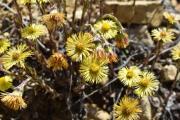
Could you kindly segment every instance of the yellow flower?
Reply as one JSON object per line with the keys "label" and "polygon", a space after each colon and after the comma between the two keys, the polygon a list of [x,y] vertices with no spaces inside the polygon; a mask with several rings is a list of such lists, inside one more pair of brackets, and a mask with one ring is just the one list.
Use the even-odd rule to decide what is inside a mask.
{"label": "yellow flower", "polygon": [[13,91],[12,93],[4,94],[3,95],[1,99],[2,103],[9,108],[13,110],[19,110],[23,109],[27,107],[27,105],[22,97],[22,92],[18,91]]}
{"label": "yellow flower", "polygon": [[[36,0],[18,0],[18,3],[26,5],[24,4],[32,4],[36,3]],[[40,4],[49,2],[49,0],[37,0]]]}
{"label": "yellow flower", "polygon": [[9,69],[13,66],[15,65],[19,65],[19,67],[25,67],[24,64],[26,58],[32,55],[32,53],[25,44],[21,44],[19,45],[15,46],[17,47],[13,47],[7,51],[8,52],[1,57],[2,63],[5,68],[5,69]]}
{"label": "yellow flower", "polygon": [[9,76],[2,76],[4,77],[0,77],[0,90],[3,91],[4,91],[12,87],[12,78]]}
{"label": "yellow flower", "polygon": [[36,0],[18,0],[18,3],[26,5],[24,4],[31,4],[36,3]]}
{"label": "yellow flower", "polygon": [[40,37],[41,36],[45,35],[49,32],[47,32],[47,28],[43,25],[39,24],[32,24],[28,26],[27,26],[21,30],[21,34],[23,38],[31,39],[34,40]]}
{"label": "yellow flower", "polygon": [[4,53],[10,46],[10,44],[9,40],[5,39],[0,39],[0,54]]}
{"label": "yellow flower", "polygon": [[167,12],[163,12],[165,13],[163,14],[165,19],[169,21],[168,22],[171,24],[174,24],[176,22],[175,17],[175,16]]}
{"label": "yellow flower", "polygon": [[66,20],[65,22],[65,17],[64,13],[49,13],[51,14],[44,15],[42,18],[42,22],[46,25],[49,30],[53,30],[59,27],[61,27],[65,24]]}
{"label": "yellow flower", "polygon": [[175,45],[171,51],[172,56],[173,60],[180,60],[180,44],[179,42],[176,46]]}
{"label": "yellow flower", "polygon": [[101,60],[102,59],[97,59],[97,57],[96,57],[92,55],[90,56],[83,60],[83,61],[80,66],[80,70],[79,70],[81,75],[84,79],[86,82],[95,83],[105,83],[108,79],[108,72],[109,70],[107,65],[107,61],[103,59]]}
{"label": "yellow flower", "polygon": [[110,39],[115,38],[116,34],[117,36],[118,29],[117,31],[118,28],[115,22],[114,22],[110,20],[102,20],[98,22],[94,25],[94,27],[96,31],[97,32],[101,34],[105,39]]}
{"label": "yellow flower", "polygon": [[137,87],[135,91],[135,95],[136,94],[142,97],[144,96],[148,96],[153,95],[156,90],[158,89],[159,81],[157,80],[156,79],[155,75],[153,73],[149,72],[142,72],[141,77],[140,75],[140,79],[137,83],[136,87]]}
{"label": "yellow flower", "polygon": [[88,56],[89,56],[95,46],[93,42],[93,36],[89,33],[80,33],[77,35],[75,34],[68,38],[66,45],[66,47],[67,55],[70,56],[73,61],[81,61]]}
{"label": "yellow flower", "polygon": [[55,53],[52,55],[51,56],[48,60],[47,62],[48,68],[52,68],[53,70],[54,71],[58,70],[67,69],[68,67],[68,63],[66,59],[62,53]]}
{"label": "yellow flower", "polygon": [[173,32],[171,30],[164,28],[160,29],[159,27],[158,29],[154,29],[152,32],[152,36],[153,36],[155,40],[160,41],[164,43],[170,42],[175,38]]}
{"label": "yellow flower", "polygon": [[136,99],[126,96],[124,97],[123,97],[121,101],[119,103],[114,105],[114,111],[115,119],[118,120],[137,120],[141,117],[139,115],[142,111],[142,110],[139,105],[139,101]]}
{"label": "yellow flower", "polygon": [[141,72],[139,68],[135,66],[132,66],[128,68],[127,67],[123,67],[123,68],[119,70],[118,75],[119,80],[125,85],[129,86],[130,87],[134,86],[137,81],[139,80],[139,76]]}

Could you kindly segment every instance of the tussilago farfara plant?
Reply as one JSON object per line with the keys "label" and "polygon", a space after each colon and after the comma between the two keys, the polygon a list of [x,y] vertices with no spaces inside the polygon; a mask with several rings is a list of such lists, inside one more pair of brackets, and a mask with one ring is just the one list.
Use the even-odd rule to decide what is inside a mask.
{"label": "tussilago farfara plant", "polygon": [[114,115],[116,120],[136,120],[140,119],[140,114],[142,111],[142,110],[139,104],[140,104],[139,100],[137,99],[126,96],[125,96],[121,99],[123,100],[118,101],[120,102],[114,105]]}
{"label": "tussilago farfara plant", "polygon": [[[95,22],[84,24],[78,21],[69,19],[65,11],[67,9],[61,9],[57,8],[65,6],[63,2],[53,4],[55,1],[47,0],[18,0],[18,3],[25,4],[21,6],[28,7],[28,17],[18,11],[18,17],[21,17],[22,21],[22,25],[17,29],[18,33],[17,39],[14,40],[15,35],[9,35],[11,42],[7,39],[0,39],[0,52],[1,56],[0,61],[2,68],[3,75],[0,76],[0,80],[1,102],[8,108],[15,110],[20,110],[25,109],[31,100],[26,103],[26,101],[29,97],[28,90],[33,91],[35,96],[39,94],[51,99],[63,100],[57,103],[53,101],[51,106],[55,105],[61,113],[64,110],[73,113],[71,108],[80,101],[82,105],[88,97],[87,102],[91,100],[90,96],[106,87],[109,95],[109,91],[117,96],[119,94],[113,89],[123,89],[123,95],[119,96],[120,100],[117,99],[118,103],[114,102],[111,108],[116,120],[136,120],[141,119],[141,114],[143,114],[141,103],[142,97],[155,95],[155,93],[158,89],[159,85],[159,81],[157,80],[153,70],[143,64],[137,62],[132,54],[132,53],[141,51],[137,48],[136,52],[136,44],[135,45],[128,40],[128,36],[118,20],[113,15],[105,15],[101,17]],[[174,33],[168,28],[157,28],[152,31],[152,36],[156,42],[165,43],[173,41],[174,37]],[[179,60],[179,44],[172,49],[172,55],[174,60]],[[42,13],[38,14],[38,18],[33,18],[34,16],[32,12],[33,7],[38,7]],[[174,18],[167,14],[164,17],[172,24],[174,24]],[[116,86],[111,84],[116,81]],[[24,18],[30,18],[25,22]],[[42,104],[47,104],[41,100]],[[28,79],[27,83],[24,79]],[[74,99],[78,99],[74,103]],[[65,108],[63,103],[66,103]],[[14,81],[17,85],[14,85]],[[62,108],[58,106],[64,106]],[[81,86],[83,86],[81,91]]]}
{"label": "tussilago farfara plant", "polygon": [[7,39],[0,39],[0,54],[4,53],[10,46],[11,44],[9,40]]}
{"label": "tussilago farfara plant", "polygon": [[163,14],[165,19],[171,24],[175,24],[176,22],[175,16],[171,14],[168,12],[164,12],[164,14]]}
{"label": "tussilago farfara plant", "polygon": [[4,67],[4,68],[8,70],[9,69],[15,65],[18,65],[16,66],[24,68],[26,66],[24,65],[25,63],[26,58],[31,56],[32,54],[32,53],[29,49],[28,51],[28,46],[25,44],[21,44],[19,45],[18,45],[9,49],[4,55],[0,58]]}
{"label": "tussilago farfara plant", "polygon": [[171,52],[173,60],[176,60],[174,61],[179,60],[180,60],[180,43],[177,44],[177,45],[172,48]]}
{"label": "tussilago farfara plant", "polygon": [[174,38],[174,34],[170,29],[164,28],[157,28],[159,29],[155,29],[152,31],[152,35],[154,38],[154,40],[159,41],[163,43],[167,43],[172,41],[175,37]]}

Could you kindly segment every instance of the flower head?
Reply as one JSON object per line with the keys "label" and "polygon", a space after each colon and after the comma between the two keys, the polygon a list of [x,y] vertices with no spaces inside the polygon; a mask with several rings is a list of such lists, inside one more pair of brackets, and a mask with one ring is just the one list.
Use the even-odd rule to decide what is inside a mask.
{"label": "flower head", "polygon": [[179,42],[176,46],[175,45],[171,51],[172,56],[173,60],[180,60],[180,44]]}
{"label": "flower head", "polygon": [[79,70],[81,75],[84,79],[86,82],[95,83],[103,83],[107,81],[108,77],[108,73],[109,69],[108,71],[107,61],[103,59],[96,59],[98,58],[92,55],[90,56],[83,60],[83,61],[80,66],[80,70]]}
{"label": "flower head", "polygon": [[174,24],[176,22],[175,17],[175,16],[167,12],[163,12],[165,13],[163,14],[165,19],[169,21],[168,22],[171,24]]}
{"label": "flower head", "polygon": [[159,83],[156,79],[155,75],[153,73],[149,72],[142,72],[141,77],[140,75],[140,80],[138,81],[136,86],[137,86],[136,90],[135,91],[136,94],[143,97],[144,96],[149,96],[154,94],[154,93],[158,88]]}
{"label": "flower head", "polygon": [[12,93],[4,94],[3,95],[1,99],[2,103],[4,103],[4,105],[13,110],[20,110],[27,107],[27,105],[22,97],[22,92],[18,91],[13,91]]}
{"label": "flower head", "polygon": [[46,25],[49,30],[53,30],[57,28],[58,27],[62,27],[65,23],[65,17],[64,13],[60,13],[56,12],[58,13],[51,13],[43,16],[42,18],[42,22]]}
{"label": "flower head", "polygon": [[68,63],[65,57],[62,53],[55,53],[52,55],[51,56],[48,60],[47,63],[48,67],[53,69],[54,71],[58,70],[67,69],[68,67]]}
{"label": "flower head", "polygon": [[121,101],[117,104],[114,105],[114,113],[116,120],[136,120],[140,118],[139,114],[142,112],[142,111],[139,105],[139,101],[136,99],[126,96],[124,97],[123,97]]}
{"label": "flower head", "polygon": [[25,44],[21,44],[19,45],[15,46],[17,47],[13,47],[6,52],[6,54],[5,54],[1,57],[2,63],[5,68],[5,69],[9,69],[13,66],[15,65],[19,65],[19,67],[25,67],[24,63],[26,58],[32,55],[32,53]]}
{"label": "flower head", "polygon": [[108,54],[109,63],[116,63],[118,61],[118,57],[116,53],[112,51],[111,50]]}
{"label": "flower head", "polygon": [[29,39],[34,40],[40,37],[41,36],[48,34],[47,33],[47,29],[44,25],[38,24],[32,24],[22,29],[21,32],[22,37],[25,38]]}
{"label": "flower head", "polygon": [[4,77],[0,77],[0,90],[3,91],[4,91],[12,87],[12,78],[9,76],[2,76]]}
{"label": "flower head", "polygon": [[126,33],[120,33],[122,34],[118,34],[115,39],[116,46],[119,48],[125,48],[129,45],[128,36]]}
{"label": "flower head", "polygon": [[155,40],[160,41],[164,43],[170,42],[175,38],[173,32],[172,31],[165,28],[160,29],[159,27],[158,29],[154,29],[152,32],[152,36],[153,36]]}
{"label": "flower head", "polygon": [[26,5],[27,4],[31,4],[36,3],[36,0],[18,0],[18,3]]}
{"label": "flower head", "polygon": [[93,42],[93,36],[89,33],[80,33],[77,35],[75,34],[68,38],[66,47],[67,55],[70,56],[73,61],[81,61],[88,56],[89,56],[95,46],[95,44]]}
{"label": "flower head", "polygon": [[126,67],[121,68],[118,73],[118,77],[121,82],[125,85],[129,86],[130,87],[134,86],[137,81],[139,80],[139,76],[141,72],[139,68],[135,66],[132,66],[128,68]]}
{"label": "flower head", "polygon": [[49,2],[49,0],[18,0],[18,3],[26,5],[27,4],[33,4],[37,2],[41,3],[40,4]]}
{"label": "flower head", "polygon": [[9,40],[5,39],[0,39],[0,54],[4,53],[10,46],[10,44]]}
{"label": "flower head", "polygon": [[102,21],[98,21],[94,26],[95,30],[99,33],[106,39],[110,39],[114,38],[117,34],[118,30],[116,29],[118,28],[116,24],[116,23],[111,20],[100,20]]}

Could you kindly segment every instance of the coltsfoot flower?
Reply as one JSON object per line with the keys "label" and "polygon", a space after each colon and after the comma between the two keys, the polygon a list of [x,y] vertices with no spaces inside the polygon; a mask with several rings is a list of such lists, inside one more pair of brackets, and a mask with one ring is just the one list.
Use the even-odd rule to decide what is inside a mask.
{"label": "coltsfoot flower", "polygon": [[81,61],[92,53],[95,46],[95,44],[93,42],[93,36],[89,33],[80,33],[77,35],[75,34],[68,38],[66,45],[66,47],[67,55],[74,61]]}
{"label": "coltsfoot flower", "polygon": [[172,56],[173,60],[180,60],[180,44],[179,42],[176,46],[175,45],[171,51]]}
{"label": "coltsfoot flower", "polygon": [[46,25],[49,30],[53,30],[59,27],[61,27],[65,24],[66,20],[65,22],[65,17],[64,13],[60,13],[59,12],[55,13],[51,13],[43,16],[42,18],[42,22]]}
{"label": "coltsfoot flower", "polygon": [[47,29],[44,25],[40,24],[32,24],[28,26],[27,26],[21,30],[21,34],[23,38],[26,38],[31,40],[35,40],[41,36],[46,35],[48,33],[47,30]]}
{"label": "coltsfoot flower", "polygon": [[110,39],[115,38],[116,34],[117,36],[118,29],[117,31],[118,28],[116,24],[116,23],[111,20],[100,20],[102,21],[98,21],[94,26],[94,30],[95,29],[97,33],[99,33],[106,39]]}
{"label": "coltsfoot flower", "polygon": [[18,0],[18,3],[26,5],[24,4],[31,4],[36,3],[36,0]]}
{"label": "coltsfoot flower", "polygon": [[163,12],[165,13],[163,14],[165,19],[171,24],[174,24],[176,22],[175,17],[175,16],[167,12]]}
{"label": "coltsfoot flower", "polygon": [[115,119],[118,120],[137,120],[141,117],[139,115],[142,111],[142,110],[139,105],[139,100],[137,99],[126,96],[124,97],[123,97],[121,101],[119,103],[114,105],[114,111]]}
{"label": "coltsfoot flower", "polygon": [[41,3],[40,4],[49,2],[49,0],[18,0],[18,3],[26,5],[27,4],[33,4],[37,2]]}
{"label": "coltsfoot flower", "polygon": [[9,40],[7,39],[0,39],[0,54],[4,53],[10,46],[11,45]]}
{"label": "coltsfoot flower", "polygon": [[2,95],[1,100],[4,105],[13,110],[19,110],[23,109],[27,107],[27,105],[22,97],[22,92],[18,91],[14,91],[11,93],[6,93],[8,94],[4,93]]}
{"label": "coltsfoot flower", "polygon": [[108,54],[109,63],[116,63],[118,61],[118,57],[116,53],[112,51],[111,50]]}
{"label": "coltsfoot flower", "polygon": [[58,70],[67,69],[68,67],[68,63],[65,57],[62,53],[55,53],[52,55],[51,56],[47,61],[48,68],[52,68],[54,72],[55,71]]}
{"label": "coltsfoot flower", "polygon": [[152,36],[153,36],[155,40],[160,41],[164,43],[171,42],[175,37],[174,38],[174,33],[170,30],[166,28],[161,28],[163,29],[159,28],[158,29],[154,29],[152,32]]}
{"label": "coltsfoot flower", "polygon": [[5,54],[1,57],[2,63],[5,69],[10,69],[12,66],[17,65],[20,67],[24,67],[23,68],[25,67],[24,63],[26,58],[31,56],[32,54],[32,53],[25,44],[19,44],[21,45],[17,45],[16,47],[13,47],[6,52],[6,54]]}
{"label": "coltsfoot flower", "polygon": [[142,97],[145,96],[150,96],[154,94],[155,92],[156,91],[157,91],[159,85],[159,81],[157,80],[156,79],[155,75],[153,73],[145,71],[144,73],[143,71],[140,77],[140,80],[135,84],[137,84],[136,87],[137,87],[135,91],[135,95],[136,93],[137,95]]}
{"label": "coltsfoot flower", "polygon": [[80,70],[79,70],[81,75],[86,82],[93,83],[105,83],[108,79],[108,74],[109,70],[107,64],[107,60],[101,59],[96,59],[98,58],[92,55],[90,56],[83,60],[83,61],[80,66]]}
{"label": "coltsfoot flower", "polygon": [[9,76],[2,76],[4,77],[0,77],[0,91],[4,91],[12,87],[12,81],[13,81],[11,77]]}
{"label": "coltsfoot flower", "polygon": [[135,66],[132,66],[128,68],[126,67],[121,68],[118,73],[118,77],[121,82],[125,85],[129,86],[130,87],[134,86],[137,81],[139,80],[139,76],[141,72],[139,68]]}

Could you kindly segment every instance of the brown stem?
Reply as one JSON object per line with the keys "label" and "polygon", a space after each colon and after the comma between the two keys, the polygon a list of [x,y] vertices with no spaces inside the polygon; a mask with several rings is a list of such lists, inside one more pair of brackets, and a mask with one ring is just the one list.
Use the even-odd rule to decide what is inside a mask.
{"label": "brown stem", "polygon": [[41,6],[38,0],[36,0],[36,2],[38,6],[38,7],[40,10],[42,15],[46,13],[45,12],[43,8]]}
{"label": "brown stem", "polygon": [[28,12],[29,16],[30,22],[32,25],[33,20],[31,7],[31,4],[27,4],[27,6],[29,13]]}
{"label": "brown stem", "polygon": [[160,41],[158,41],[155,52],[156,52],[155,55],[156,55],[155,60],[154,59],[152,66],[152,70],[154,68],[155,64],[157,61],[160,55],[162,44],[162,42]]}
{"label": "brown stem", "polygon": [[17,0],[14,0],[14,4],[16,8],[18,16],[18,21],[21,28],[23,27],[23,23],[22,16],[20,11],[21,11],[19,6],[17,2]]}
{"label": "brown stem", "polygon": [[78,0],[75,0],[75,4],[73,12],[72,21],[74,24],[76,14],[78,2]]}

